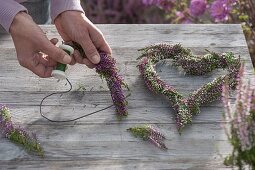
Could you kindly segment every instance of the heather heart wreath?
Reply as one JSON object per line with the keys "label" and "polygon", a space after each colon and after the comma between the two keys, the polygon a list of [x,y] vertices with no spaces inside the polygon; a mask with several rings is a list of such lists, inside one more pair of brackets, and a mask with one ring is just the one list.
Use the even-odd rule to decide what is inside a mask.
{"label": "heather heart wreath", "polygon": [[[154,92],[162,95],[166,97],[171,103],[173,108],[176,112],[176,118],[177,128],[179,132],[188,124],[192,123],[192,116],[201,112],[199,107],[203,104],[211,102],[220,98],[221,96],[223,83],[227,81],[231,88],[235,88],[237,81],[238,74],[241,63],[239,56],[237,59],[231,52],[227,53],[219,54],[211,52],[203,56],[199,56],[192,54],[191,50],[183,47],[179,44],[175,45],[165,44],[157,44],[159,45],[154,45],[140,49],[142,53],[138,59],[140,59],[140,63],[138,65],[139,70],[141,74],[144,79],[146,85],[150,90]],[[167,59],[172,59],[173,64],[182,68],[186,74],[195,75],[203,75],[207,73],[211,72],[216,69],[227,69],[227,74],[220,76],[216,78],[211,82],[207,83],[197,90],[192,93],[186,98],[173,87],[165,82],[161,80],[154,67],[158,62]]]}

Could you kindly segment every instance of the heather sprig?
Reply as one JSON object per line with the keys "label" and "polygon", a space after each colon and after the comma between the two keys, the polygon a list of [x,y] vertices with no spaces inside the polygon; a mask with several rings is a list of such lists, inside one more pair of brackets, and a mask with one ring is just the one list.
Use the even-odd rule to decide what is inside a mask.
{"label": "heather sprig", "polygon": [[116,66],[116,62],[115,59],[105,53],[100,53],[100,58],[101,56],[100,63],[96,65],[96,71],[100,76],[106,80],[108,87],[109,88],[111,92],[111,96],[116,109],[116,112],[120,119],[122,116],[126,116],[128,115],[127,106],[127,101],[123,91],[122,87],[124,87],[128,89],[128,87],[123,78],[118,74],[118,70]]}
{"label": "heather sprig", "polygon": [[[243,77],[244,69],[243,64],[238,75],[239,79],[238,82],[237,89],[234,106],[231,106],[229,99],[229,86],[226,82],[224,85],[222,94],[223,98],[223,102],[225,110],[224,115],[224,119],[227,123],[224,128],[228,137],[229,142],[232,144],[233,148],[232,154],[225,158],[224,163],[227,165],[238,166],[239,169],[243,169],[247,164],[251,169],[255,169],[255,90],[250,84],[250,82],[245,82]],[[254,82],[254,79],[251,80]]]}
{"label": "heather sprig", "polygon": [[159,129],[151,125],[143,125],[141,126],[137,126],[127,129],[129,131],[136,137],[139,137],[146,141],[149,141],[153,144],[161,149],[167,149],[163,141],[165,138],[165,137],[159,130]]}
{"label": "heather sprig", "polygon": [[[127,97],[124,92],[123,87],[129,90],[127,83],[124,80],[122,76],[118,74],[118,69],[116,66],[116,60],[111,56],[103,52],[100,52],[100,61],[96,66],[95,68],[97,73],[99,74],[101,78],[106,80],[109,89],[111,93],[112,100],[116,110],[116,114],[120,120],[123,116],[128,116],[127,105],[128,103],[126,99]],[[74,42],[66,42],[64,43],[70,45],[73,47],[78,50],[82,56],[86,56],[82,48],[78,43]]]}
{"label": "heather sprig", "polygon": [[[223,83],[227,80],[230,84],[230,87],[234,88],[236,84],[237,77],[240,66],[240,59],[235,57],[232,53],[228,53],[218,54],[213,52],[209,52],[203,56],[199,56],[192,54],[191,50],[183,47],[179,44],[174,45],[166,44],[159,44],[147,47],[140,50],[142,54],[137,58],[141,60],[138,65],[139,70],[141,74],[144,79],[146,86],[152,91],[156,93],[165,96],[169,100],[173,107],[176,112],[176,120],[177,128],[179,132],[188,124],[191,124],[192,120],[192,115],[200,113],[199,107],[203,104],[211,102],[220,98],[221,97],[222,87]],[[227,74],[216,78],[213,81],[206,84],[197,90],[192,93],[186,98],[181,94],[174,88],[160,79],[154,67],[158,62],[165,59],[171,59],[173,64],[178,67],[181,67],[186,74],[195,75],[203,75],[211,72],[216,69],[225,69],[229,72]]]}
{"label": "heather sprig", "polygon": [[14,143],[20,145],[26,149],[29,152],[37,153],[38,155],[43,157],[44,156],[44,152],[43,149],[38,141],[36,134],[34,133],[29,134],[26,130],[19,126],[17,126],[12,122],[11,118],[11,114],[9,108],[5,107],[7,106],[2,106],[0,110],[0,131],[4,137],[5,137]]}

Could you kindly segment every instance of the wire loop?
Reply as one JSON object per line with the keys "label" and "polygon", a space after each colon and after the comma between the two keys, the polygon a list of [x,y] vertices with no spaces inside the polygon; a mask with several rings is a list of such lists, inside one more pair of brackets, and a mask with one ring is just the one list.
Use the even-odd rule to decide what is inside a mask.
{"label": "wire loop", "polygon": [[47,120],[51,122],[60,123],[66,122],[70,122],[78,120],[83,118],[94,114],[105,110],[112,107],[113,105],[113,104],[99,110],[97,110],[93,112],[87,114],[73,119],[61,120],[54,120],[47,117],[42,113],[42,105],[45,99],[46,99],[51,96],[59,94],[64,94],[70,92],[72,89],[72,85],[70,81],[69,82],[68,78],[66,78],[67,81],[70,86],[70,89],[66,91],[59,92],[55,92],[48,95],[44,97],[40,103],[40,115]]}

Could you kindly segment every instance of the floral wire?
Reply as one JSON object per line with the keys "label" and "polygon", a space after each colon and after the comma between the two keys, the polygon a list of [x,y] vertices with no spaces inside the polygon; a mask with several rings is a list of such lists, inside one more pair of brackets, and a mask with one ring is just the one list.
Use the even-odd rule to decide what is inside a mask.
{"label": "floral wire", "polygon": [[[40,103],[40,112],[41,116],[51,122],[59,123],[70,122],[78,120],[83,118],[94,114],[108,109],[112,107],[113,106],[115,105],[113,104],[103,108],[87,114],[81,116],[73,119],[61,120],[54,120],[47,117],[42,113],[42,105],[45,99],[46,99],[51,96],[60,94],[64,94],[70,92],[72,89],[72,85],[68,78],[66,78],[67,81],[70,86],[69,90],[60,92],[55,92],[48,95],[43,98]],[[127,95],[126,97],[125,95],[125,99],[129,97],[131,95]]]}

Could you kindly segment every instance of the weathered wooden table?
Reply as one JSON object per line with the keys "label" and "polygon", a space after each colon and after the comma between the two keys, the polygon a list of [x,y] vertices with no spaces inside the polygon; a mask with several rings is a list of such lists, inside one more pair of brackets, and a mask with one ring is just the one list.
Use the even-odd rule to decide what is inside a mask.
{"label": "weathered wooden table", "polygon": [[[46,154],[44,159],[27,154],[23,149],[11,143],[4,138],[0,138],[0,169],[75,169],[208,169],[226,168],[223,164],[223,157],[231,152],[231,147],[228,143],[222,127],[222,115],[223,109],[220,101],[202,107],[201,114],[194,117],[192,126],[188,126],[180,136],[175,128],[174,112],[169,105],[162,97],[150,93],[145,86],[136,67],[137,63],[136,59],[139,55],[138,49],[158,42],[179,43],[186,47],[190,47],[196,54],[204,54],[204,49],[220,52],[232,51],[246,61],[246,77],[252,76],[253,70],[244,36],[240,25],[97,25],[102,31],[113,50],[113,55],[117,60],[120,71],[128,83],[132,91],[132,95],[129,99],[129,116],[124,120],[120,122],[115,118],[114,107],[76,122],[57,124],[52,123],[40,117],[39,110],[39,103],[44,96],[54,91],[67,90],[66,82],[57,82],[54,78],[44,79],[39,78],[27,70],[19,66],[12,41],[9,35],[0,34],[0,103],[8,105],[11,109],[13,120],[22,124],[37,133]],[[69,68],[69,77],[74,87],[73,91],[67,95],[50,97],[42,109],[48,117],[59,120],[73,118],[102,108],[112,103],[110,95],[106,85],[96,74],[94,70],[90,70],[82,65],[76,65]],[[218,70],[211,74],[200,77],[185,76],[170,65],[160,66],[158,71],[162,78],[184,93],[191,92],[223,72]],[[170,150],[163,151],[146,142],[134,137],[125,130],[135,125],[148,123],[157,125],[167,137],[166,144]],[[60,38],[54,26],[41,26],[49,38],[56,37]],[[80,87],[87,89],[82,92]]]}

